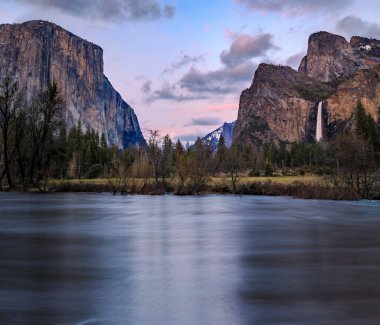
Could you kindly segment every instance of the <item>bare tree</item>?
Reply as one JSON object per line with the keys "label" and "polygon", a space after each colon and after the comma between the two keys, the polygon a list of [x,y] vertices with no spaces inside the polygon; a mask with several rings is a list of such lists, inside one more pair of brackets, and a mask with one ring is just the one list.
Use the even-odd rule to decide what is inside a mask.
{"label": "bare tree", "polygon": [[233,194],[235,194],[237,189],[236,186],[239,180],[239,173],[243,165],[242,160],[241,148],[240,148],[235,144],[233,144],[231,148],[228,149],[225,160],[224,165],[225,171],[226,173],[230,178],[232,186]]}
{"label": "bare tree", "polygon": [[209,179],[207,166],[208,168],[211,155],[211,151],[209,147],[204,144],[202,140],[198,137],[199,138],[195,141],[193,149],[191,149],[188,158],[188,166],[190,170],[189,177],[190,184],[192,192],[199,193],[203,189]]}
{"label": "bare tree", "polygon": [[[54,140],[59,135],[54,133],[57,132],[60,120],[59,115],[62,111],[63,103],[58,91],[57,85],[53,83],[38,97],[34,100],[29,110],[29,115],[28,115],[32,146],[32,151],[29,175],[30,179],[30,183],[40,190],[45,190],[48,177],[49,165],[52,159],[52,154],[51,150]],[[41,188],[40,183],[43,179],[45,184]]]}
{"label": "bare tree", "polygon": [[149,130],[149,134],[148,147],[147,152],[149,160],[152,166],[153,171],[153,175],[157,186],[159,185],[159,177],[160,171],[159,171],[161,156],[161,151],[159,147],[160,140],[160,135],[159,130]]}
{"label": "bare tree", "polygon": [[14,130],[14,125],[18,111],[22,105],[21,97],[18,94],[18,87],[17,82],[14,82],[8,77],[4,80],[0,94],[0,118],[1,140],[1,154],[3,158],[2,161],[2,169],[0,172],[0,187],[2,184],[3,177],[6,175],[9,189],[11,189],[13,185],[11,170],[11,165],[14,157],[15,149],[14,144],[11,143],[11,134]]}

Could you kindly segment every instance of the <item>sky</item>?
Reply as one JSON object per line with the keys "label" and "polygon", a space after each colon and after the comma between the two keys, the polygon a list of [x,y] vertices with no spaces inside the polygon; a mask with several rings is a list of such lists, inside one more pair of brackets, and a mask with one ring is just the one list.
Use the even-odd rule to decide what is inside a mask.
{"label": "sky", "polygon": [[66,0],[0,0],[0,23],[18,23],[35,19],[41,19],[53,22],[75,34],[98,45],[103,48],[105,73],[114,87],[134,109],[144,134],[148,136],[149,130],[159,130],[162,135],[168,134],[174,139],[193,142],[197,136],[204,136],[224,123],[237,120],[240,93],[251,85],[256,67],[263,62],[287,65],[297,69],[302,57],[306,54],[308,37],[311,33],[323,30],[349,38],[356,35],[380,39],[380,25],[377,21],[380,8],[380,0],[207,0],[84,0],[80,1]]}

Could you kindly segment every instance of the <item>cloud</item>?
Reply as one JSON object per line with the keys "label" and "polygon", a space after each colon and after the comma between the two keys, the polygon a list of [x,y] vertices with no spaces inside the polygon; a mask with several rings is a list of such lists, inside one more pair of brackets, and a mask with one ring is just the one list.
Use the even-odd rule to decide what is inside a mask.
{"label": "cloud", "polygon": [[171,66],[163,71],[163,74],[168,73],[172,73],[177,70],[182,68],[190,64],[192,64],[204,61],[205,59],[203,55],[196,56],[192,56],[185,54],[183,54],[180,58],[173,62]]}
{"label": "cloud", "polygon": [[346,16],[337,22],[336,26],[336,30],[340,33],[347,37],[356,36],[362,36],[375,38],[380,39],[380,25],[376,23],[370,22],[365,21],[360,18],[353,16]]}
{"label": "cloud", "polygon": [[144,94],[148,94],[151,93],[152,85],[152,81],[150,80],[145,80],[143,83],[142,88],[141,86],[141,90]]}
{"label": "cloud", "polygon": [[175,85],[173,85],[168,82],[164,82],[159,90],[151,91],[147,94],[146,100],[147,104],[158,100],[165,100],[182,102],[185,101],[205,99],[207,98],[206,96],[198,95],[181,94],[177,89]]}
{"label": "cloud", "polygon": [[285,64],[293,68],[298,69],[299,66],[302,59],[305,55],[306,53],[303,51],[296,53],[295,54],[290,56],[286,59]]}
{"label": "cloud", "polygon": [[263,56],[268,50],[273,49],[279,49],[272,43],[273,36],[268,33],[262,33],[264,34],[254,35],[242,34],[237,36],[237,37],[233,42],[228,50],[223,51],[220,56],[222,63],[228,66],[234,66],[247,60],[253,58]]}
{"label": "cloud", "polygon": [[67,14],[92,19],[98,19],[104,21],[119,21],[156,20],[162,18],[172,18],[175,12],[175,7],[167,4],[163,6],[156,0],[64,0],[12,0],[10,1],[26,4],[44,9],[55,9]]}
{"label": "cloud", "polygon": [[[259,35],[236,34],[229,49],[221,52],[220,56],[222,67],[218,69],[203,72],[193,66],[186,72],[178,82],[179,90],[175,86],[168,83],[164,83],[161,88],[151,93],[147,98],[147,102],[159,100],[187,101],[190,100],[207,99],[211,97],[234,94],[238,95],[251,81],[257,66],[251,59],[255,57],[263,56],[268,50],[277,48],[272,42],[272,35],[263,33]],[[178,68],[196,61],[203,60],[202,56],[196,57],[192,57],[184,55],[181,59],[175,62],[172,67],[173,69]]]}
{"label": "cloud", "polygon": [[200,117],[202,118],[198,118],[192,119],[191,123],[185,126],[193,125],[198,126],[210,126],[219,125],[223,124],[223,122],[220,118],[214,117]]}
{"label": "cloud", "polygon": [[165,5],[164,8],[163,12],[163,16],[167,18],[172,18],[174,16],[175,12],[175,7],[171,5]]}
{"label": "cloud", "polygon": [[179,83],[182,89],[194,94],[216,94],[223,95],[232,93],[236,94],[240,92],[244,85],[250,82],[257,66],[251,59],[265,55],[268,50],[277,48],[272,41],[273,36],[267,33],[263,33],[258,35],[253,35],[233,33],[229,30],[229,34],[233,40],[228,50],[222,51],[220,55],[221,62],[223,66],[219,69],[206,72],[202,72],[193,67],[180,79]]}
{"label": "cloud", "polygon": [[197,133],[192,133],[180,135],[176,136],[175,138],[179,139],[182,142],[193,142],[199,137],[200,137],[201,132]]}
{"label": "cloud", "polygon": [[142,81],[146,80],[146,77],[144,75],[140,74],[141,75],[136,75],[135,78],[136,81]]}
{"label": "cloud", "polygon": [[346,8],[353,4],[354,0],[235,0],[236,2],[241,4],[245,6],[248,10],[253,11],[276,12],[289,16],[298,16],[307,14],[324,13],[330,14],[336,12],[341,12],[341,10]]}
{"label": "cloud", "polygon": [[227,111],[232,110],[236,111],[238,107],[238,103],[234,102],[229,102],[225,103],[221,103],[208,105],[205,110],[208,111],[214,111],[212,112],[221,111]]}
{"label": "cloud", "polygon": [[222,94],[234,92],[241,90],[241,82],[249,82],[252,78],[255,68],[256,70],[257,65],[250,61],[246,62],[233,67],[224,67],[220,69],[207,72],[202,72],[193,67],[181,78],[180,83],[181,87],[192,93],[207,93]]}

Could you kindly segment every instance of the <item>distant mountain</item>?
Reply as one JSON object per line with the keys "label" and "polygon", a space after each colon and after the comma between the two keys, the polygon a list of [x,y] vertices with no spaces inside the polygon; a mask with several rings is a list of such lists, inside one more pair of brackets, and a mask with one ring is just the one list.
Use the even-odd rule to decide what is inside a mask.
{"label": "distant mountain", "polygon": [[219,128],[208,134],[204,137],[202,139],[205,143],[211,146],[213,152],[215,152],[217,149],[221,135],[223,135],[225,142],[225,144],[227,148],[231,147],[232,143],[232,138],[234,129],[236,122],[235,120],[234,122],[228,123],[226,122],[221,126]]}

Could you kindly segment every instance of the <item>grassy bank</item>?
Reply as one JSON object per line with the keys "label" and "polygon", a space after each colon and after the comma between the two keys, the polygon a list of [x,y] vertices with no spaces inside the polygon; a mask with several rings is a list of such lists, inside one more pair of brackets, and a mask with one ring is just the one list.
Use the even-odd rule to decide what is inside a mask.
{"label": "grassy bank", "polygon": [[[321,176],[310,175],[307,176],[265,177],[242,177],[237,180],[234,192],[231,180],[226,177],[214,177],[206,179],[202,184],[196,186],[189,182],[181,184],[177,178],[172,178],[163,182],[162,180],[158,183],[153,179],[141,179],[137,178],[121,179],[97,179],[53,180],[49,182],[48,192],[105,192],[125,194],[142,194],[157,195],[167,193],[172,193],[178,195],[211,194],[224,194],[257,195],[290,196],[295,198],[314,199],[351,200],[360,199],[360,196],[351,189],[347,187],[338,187],[334,186],[329,179]],[[379,194],[372,197],[379,200]]]}

